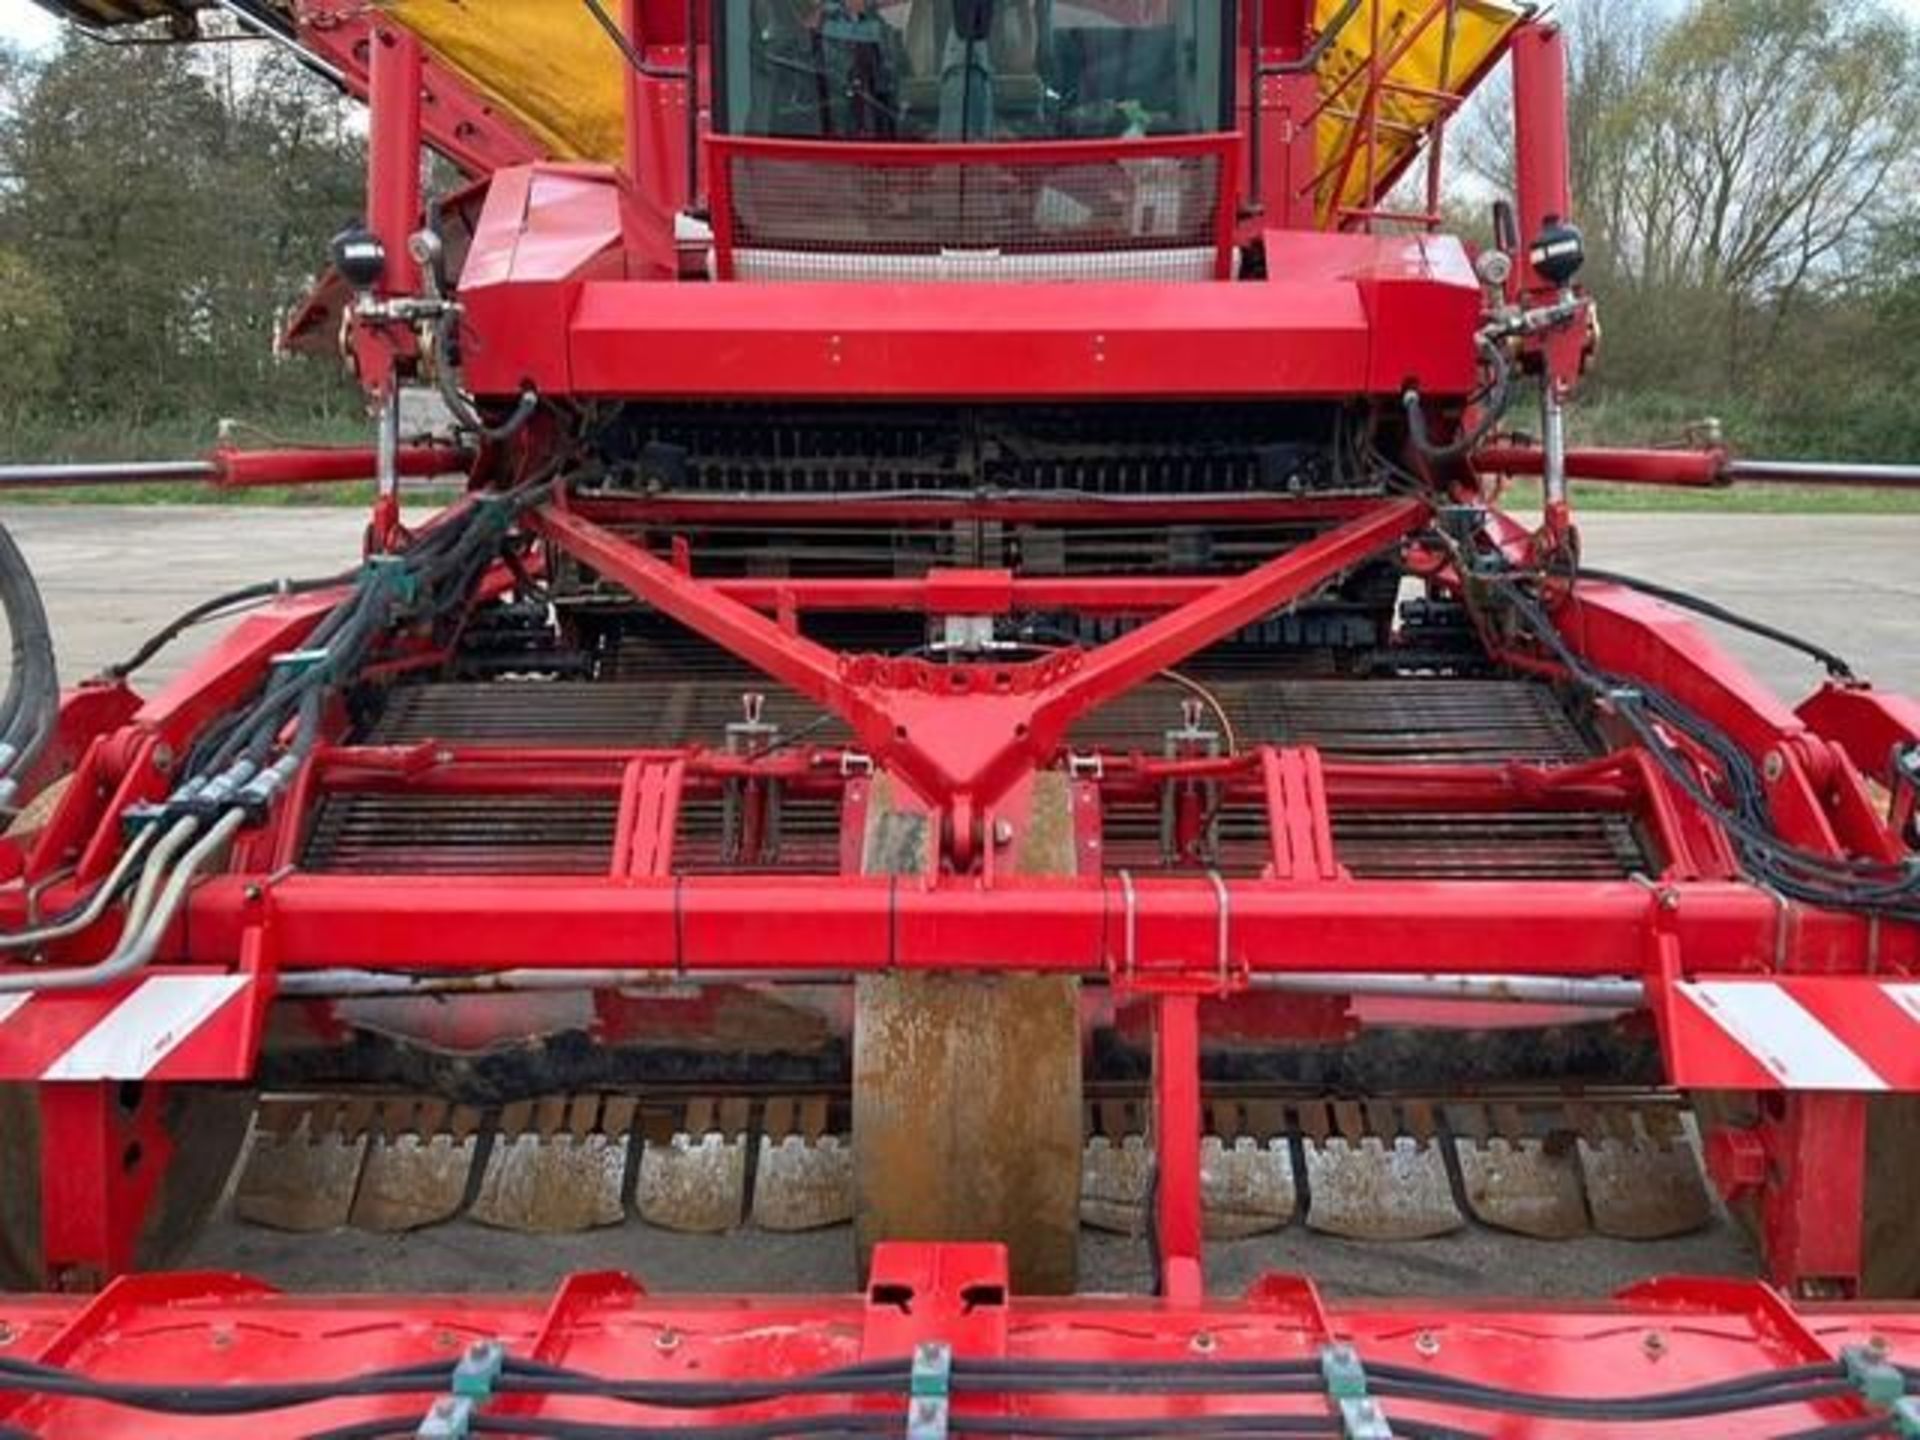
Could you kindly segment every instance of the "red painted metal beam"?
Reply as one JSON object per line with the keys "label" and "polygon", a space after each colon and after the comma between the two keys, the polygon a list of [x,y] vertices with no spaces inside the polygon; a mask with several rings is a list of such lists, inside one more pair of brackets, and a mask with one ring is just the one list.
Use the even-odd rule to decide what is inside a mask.
{"label": "red painted metal beam", "polygon": [[1037,744],[1047,749],[1062,739],[1074,719],[1178,664],[1197,651],[1312,594],[1346,572],[1381,554],[1426,524],[1432,512],[1423,500],[1386,501],[1371,513],[1333,529],[1152,622],[1088,653],[1087,660],[1044,696],[1031,721]]}
{"label": "red painted metal beam", "polygon": [[[424,973],[562,967],[864,971],[889,968],[1105,973],[1122,970],[1129,928],[1138,953],[1173,974],[1218,976],[1221,893],[1206,879],[1137,877],[1131,906],[1118,880],[952,882],[829,876],[687,876],[656,882],[616,882],[603,877],[294,874],[273,877],[222,875],[195,889],[183,933],[184,953],[200,964],[233,961],[250,916],[268,915],[283,970],[359,965],[382,955]],[[1631,882],[1346,881],[1312,886],[1228,879],[1228,964],[1234,975],[1344,969],[1405,973],[1638,974],[1649,965],[1646,935],[1664,900],[1661,889]],[[1857,917],[1815,911],[1787,913],[1773,897],[1742,883],[1699,882],[1673,888],[1676,931],[1687,973],[1763,971],[1788,930],[1794,949],[1863,972],[1867,966],[1870,927]],[[1878,942],[1884,967],[1914,965],[1913,932],[1885,926]]]}
{"label": "red painted metal beam", "polygon": [[[1566,458],[1569,479],[1624,484],[1710,488],[1723,487],[1731,482],[1726,472],[1727,454],[1723,449],[1675,450],[1615,448],[1569,449]],[[1490,446],[1477,451],[1472,458],[1473,467],[1479,475],[1540,476],[1544,463],[1544,451],[1532,446]]]}
{"label": "red painted metal beam", "polygon": [[[220,488],[251,488],[373,480],[378,461],[372,447],[328,447],[252,450],[221,446],[211,452],[212,482]],[[403,477],[426,478],[462,474],[473,457],[459,447],[446,444],[404,445],[397,450],[398,473]]]}
{"label": "red painted metal beam", "polygon": [[631,523],[670,526],[701,524],[774,524],[937,523],[987,521],[1045,524],[1073,523],[1097,533],[1100,527],[1169,524],[1313,525],[1356,518],[1378,503],[1371,496],[1185,495],[1106,497],[1093,493],[1068,499],[1035,498],[1014,493],[983,497],[957,493],[950,498],[875,499],[848,492],[818,499],[725,494],[703,496],[692,493],[672,496],[612,495],[572,496],[570,509],[601,524]]}
{"label": "red painted metal beam", "polygon": [[999,585],[974,591],[972,603],[938,570],[915,579],[826,579],[813,577],[722,579],[701,582],[711,593],[760,611],[904,611],[938,615],[1001,615],[1045,610],[1107,615],[1141,615],[1173,610],[1208,596],[1224,582],[1215,576],[1028,578],[1002,573]]}
{"label": "red painted metal beam", "polygon": [[[546,150],[516,121],[482,100],[455,72],[430,55],[423,58],[423,130],[426,141],[469,176],[484,177],[503,167],[528,164],[546,157]],[[374,15],[361,0],[300,0],[296,16],[301,41],[340,70],[351,93],[364,100],[369,94]]]}
{"label": "red painted metal beam", "polygon": [[386,269],[379,292],[385,295],[414,295],[420,290],[420,271],[407,243],[422,217],[422,44],[412,30],[378,19],[372,24],[369,66],[369,130],[368,185],[369,227],[384,245]]}
{"label": "red painted metal beam", "polygon": [[[906,779],[924,799],[953,809],[950,840],[956,864],[965,869],[972,853],[978,808],[993,803],[1026,770],[1050,762],[1074,720],[1213,643],[1309,595],[1422,526],[1431,512],[1423,501],[1391,500],[1243,575],[1214,585],[1178,609],[1087,653],[1071,650],[1023,665],[937,666],[840,654],[783,627],[620,536],[554,504],[530,517],[534,528],[578,559],[678,621],[846,719],[876,763]],[[935,575],[928,586],[952,585]]]}

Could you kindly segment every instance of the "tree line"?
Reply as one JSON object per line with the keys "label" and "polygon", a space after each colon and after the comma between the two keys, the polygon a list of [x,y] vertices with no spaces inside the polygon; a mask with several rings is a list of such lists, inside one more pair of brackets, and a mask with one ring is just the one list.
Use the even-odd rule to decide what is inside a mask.
{"label": "tree line", "polygon": [[[1920,39],[1876,0],[1569,0],[1558,9],[1570,32],[1574,190],[1605,337],[1584,412],[1589,435],[1644,443],[1676,439],[1688,421],[1715,414],[1749,453],[1920,460]],[[272,340],[324,256],[327,239],[360,210],[365,137],[352,108],[283,53],[256,45],[108,45],[74,36],[42,58],[0,52],[0,454],[131,452],[154,436],[209,434],[216,415],[302,433],[358,422],[359,402],[334,365],[277,358]],[[1456,207],[1465,229],[1480,231],[1488,196],[1508,183],[1512,137],[1497,93],[1454,127]]]}

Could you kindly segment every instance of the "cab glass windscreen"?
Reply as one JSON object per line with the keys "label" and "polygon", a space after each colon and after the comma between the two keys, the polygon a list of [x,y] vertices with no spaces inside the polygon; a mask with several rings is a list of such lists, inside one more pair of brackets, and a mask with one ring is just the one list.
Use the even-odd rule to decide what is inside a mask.
{"label": "cab glass windscreen", "polygon": [[1103,139],[1212,132],[1229,128],[1231,0],[720,0],[716,15],[717,126],[728,133],[793,139],[938,142]]}

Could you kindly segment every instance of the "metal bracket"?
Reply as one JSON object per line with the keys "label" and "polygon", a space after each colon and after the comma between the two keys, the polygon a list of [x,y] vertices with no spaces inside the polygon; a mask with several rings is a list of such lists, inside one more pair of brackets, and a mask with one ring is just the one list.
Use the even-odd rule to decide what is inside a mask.
{"label": "metal bracket", "polygon": [[1216,893],[1218,905],[1217,952],[1218,993],[1223,997],[1231,993],[1230,959],[1231,902],[1229,889],[1218,870],[1209,869],[1207,873]]}
{"label": "metal bracket", "polygon": [[1847,1346],[1840,1351],[1848,1380],[1868,1405],[1876,1410],[1890,1410],[1906,1396],[1906,1380],[1900,1369],[1888,1360],[1884,1351],[1868,1346]]}
{"label": "metal bracket", "polygon": [[1348,1343],[1325,1346],[1320,1353],[1322,1376],[1346,1440],[1393,1440],[1392,1432],[1382,1407],[1368,1394],[1368,1381],[1358,1351]]}
{"label": "metal bracket", "polygon": [[1138,898],[1131,871],[1122,867],[1117,874],[1123,898],[1124,913],[1123,926],[1123,977],[1130,986],[1136,976],[1138,956]]}
{"label": "metal bracket", "polygon": [[1067,769],[1070,778],[1078,780],[1089,780],[1097,782],[1104,778],[1104,759],[1098,752],[1084,753],[1069,751],[1067,757]]}

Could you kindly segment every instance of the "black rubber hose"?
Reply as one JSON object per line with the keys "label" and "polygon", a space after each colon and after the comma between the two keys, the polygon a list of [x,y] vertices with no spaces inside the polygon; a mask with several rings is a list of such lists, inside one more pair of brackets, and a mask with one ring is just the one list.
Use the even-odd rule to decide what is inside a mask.
{"label": "black rubber hose", "polygon": [[1511,366],[1500,344],[1481,336],[1477,346],[1494,374],[1476,424],[1445,445],[1435,444],[1428,429],[1423,403],[1418,389],[1409,385],[1402,397],[1410,443],[1423,458],[1434,463],[1449,462],[1463,458],[1487,438],[1503,418],[1511,402]]}
{"label": "black rubber hose", "polygon": [[480,416],[470,400],[459,388],[454,365],[454,313],[448,309],[434,321],[438,363],[434,366],[439,391],[444,402],[459,422],[488,442],[498,443],[509,439],[529,421],[538,404],[538,393],[530,386],[523,388],[515,407],[506,420],[497,425],[490,425]]}
{"label": "black rubber hose", "polygon": [[1579,578],[1621,585],[1730,626],[1767,639],[1808,656],[1824,666],[1832,676],[1847,682],[1858,680],[1857,673],[1844,658],[1812,641],[1731,610],[1703,597],[1622,573],[1582,566],[1578,572]]}
{"label": "black rubber hose", "polygon": [[58,719],[59,693],[57,667],[51,631],[40,592],[27,561],[5,526],[0,524],[0,605],[4,610],[11,637],[12,669],[0,721],[0,744],[8,748],[0,773],[9,782],[0,788],[0,808],[10,807],[15,777],[25,775],[51,738]]}
{"label": "black rubber hose", "polygon": [[331,576],[257,582],[209,599],[186,610],[148,638],[127,659],[107,665],[100,673],[101,679],[114,680],[134,674],[188,629],[210,621],[228,618],[230,613],[283,596],[309,593],[351,583],[356,573],[354,569]]}

